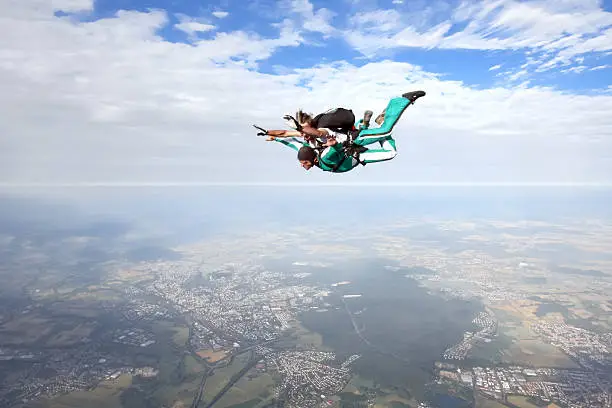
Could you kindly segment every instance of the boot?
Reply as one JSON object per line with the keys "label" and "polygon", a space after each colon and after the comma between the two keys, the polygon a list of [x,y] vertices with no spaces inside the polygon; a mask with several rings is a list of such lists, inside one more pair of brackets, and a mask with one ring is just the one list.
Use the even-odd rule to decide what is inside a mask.
{"label": "boot", "polygon": [[413,105],[417,99],[426,95],[426,93],[424,91],[421,90],[409,92],[402,94],[402,98],[403,97],[410,100]]}

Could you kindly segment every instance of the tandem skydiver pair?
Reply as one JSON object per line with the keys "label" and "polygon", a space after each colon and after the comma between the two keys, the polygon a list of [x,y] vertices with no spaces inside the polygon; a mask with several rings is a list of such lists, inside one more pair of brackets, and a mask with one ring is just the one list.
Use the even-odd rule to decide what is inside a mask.
{"label": "tandem skydiver pair", "polygon": [[427,94],[421,90],[404,93],[400,96],[390,99],[385,109],[375,120],[375,126],[371,126],[372,111],[366,111],[363,118],[357,121],[351,109],[336,108],[313,117],[299,110],[294,117],[289,115],[283,116],[293,131],[281,130],[267,130],[254,125],[259,131],[258,136],[268,136],[267,141],[275,141],[290,147],[297,152],[297,157],[302,167],[307,170],[317,167],[326,172],[342,173],[350,171],[360,165],[388,161],[397,155],[396,143],[393,136],[395,126],[408,106],[415,103],[417,99]]}

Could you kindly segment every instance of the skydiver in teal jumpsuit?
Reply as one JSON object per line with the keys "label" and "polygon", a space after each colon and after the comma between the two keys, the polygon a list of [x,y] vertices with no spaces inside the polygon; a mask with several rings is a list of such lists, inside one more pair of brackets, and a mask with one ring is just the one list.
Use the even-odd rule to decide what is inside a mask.
{"label": "skydiver in teal jumpsuit", "polygon": [[[339,173],[351,171],[360,164],[364,165],[393,159],[397,154],[395,141],[392,136],[394,127],[407,107],[426,94],[422,91],[407,92],[400,97],[391,98],[385,110],[376,120],[379,127],[369,128],[369,123],[360,120],[355,126],[359,131],[355,139],[345,144],[338,142],[337,138],[324,129],[320,130],[312,129],[295,132],[291,131],[268,131],[261,133],[269,136],[268,141],[276,141],[292,148],[298,152],[298,160],[304,169],[309,170],[315,166],[324,171]],[[308,137],[308,135],[326,138],[326,142],[321,146],[313,146],[309,141],[313,142],[313,137]],[[301,135],[305,139],[298,139]]]}

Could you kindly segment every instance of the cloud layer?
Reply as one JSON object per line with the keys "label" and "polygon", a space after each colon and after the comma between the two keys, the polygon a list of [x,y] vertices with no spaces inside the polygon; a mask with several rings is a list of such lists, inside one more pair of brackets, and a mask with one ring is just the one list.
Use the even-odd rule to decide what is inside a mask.
{"label": "cloud layer", "polygon": [[[557,64],[580,63],[576,58],[592,51],[605,52],[610,49],[610,13],[605,13],[598,2],[570,1],[519,3],[507,1],[465,2],[450,11],[437,3],[421,13],[430,19],[419,25],[405,25],[412,10],[376,10],[351,14],[347,27],[338,23],[338,12],[314,7],[306,0],[282,3],[294,13],[278,19],[272,28],[277,34],[264,36],[247,29],[226,31],[217,27],[234,12],[217,10],[209,16],[170,15],[159,8],[143,12],[120,10],[112,18],[83,18],[93,7],[92,1],[66,0],[56,2],[3,0],[4,17],[0,17],[0,103],[4,119],[0,123],[0,182],[4,184],[43,183],[288,182],[377,182],[610,182],[612,173],[612,97],[609,90],[581,95],[526,84],[483,89],[446,79],[445,72],[429,72],[417,65],[401,60],[351,61],[340,60],[307,67],[287,60],[282,74],[267,73],[258,65],[279,52],[340,38],[368,56],[379,47],[396,47],[492,49],[526,48],[535,52],[524,69],[549,69]],[[256,137],[251,123],[271,128],[284,127],[282,116],[301,107],[315,113],[338,105],[352,108],[358,116],[366,109],[383,110],[389,98],[413,89],[424,89],[428,95],[409,108],[397,129],[399,154],[392,162],[368,166],[350,174],[336,175],[300,169],[293,151]],[[187,43],[167,41],[159,32],[173,22],[172,17],[178,19],[175,28],[191,35]],[[504,72],[504,63],[491,65],[492,75]],[[449,35],[452,22],[466,27]],[[442,11],[453,16],[451,22],[436,17]]]}
{"label": "cloud layer", "polygon": [[546,70],[561,65],[567,65],[578,61],[583,62],[585,54],[594,52],[604,54],[612,51],[612,13],[604,11],[599,1],[568,0],[517,1],[511,0],[464,0],[455,8],[449,11],[447,3],[434,2],[424,10],[413,13],[403,13],[395,9],[369,11],[356,14],[352,20],[352,29],[344,33],[348,41],[357,49],[368,55],[372,55],[386,48],[417,47],[476,50],[523,50],[534,54],[525,67],[534,65],[538,70]]}

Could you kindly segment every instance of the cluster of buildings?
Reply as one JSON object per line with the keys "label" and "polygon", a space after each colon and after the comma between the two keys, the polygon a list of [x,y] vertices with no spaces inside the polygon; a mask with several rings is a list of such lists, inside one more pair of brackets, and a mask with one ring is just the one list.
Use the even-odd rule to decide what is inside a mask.
{"label": "cluster of buildings", "polygon": [[190,332],[189,342],[191,349],[196,351],[206,349],[211,349],[214,351],[219,351],[224,347],[218,343],[219,340],[215,334],[205,326],[197,321],[193,321],[191,328],[191,334]]}
{"label": "cluster of buildings", "polygon": [[443,354],[443,358],[450,360],[462,360],[466,358],[474,346],[480,342],[490,342],[492,337],[496,336],[497,330],[497,322],[491,315],[486,312],[479,312],[472,322],[481,329],[477,332],[465,331],[463,340],[459,343],[447,349]]}
{"label": "cluster of buildings", "polygon": [[[326,292],[299,283],[301,278],[270,272],[259,266],[233,265],[226,269],[204,275],[199,267],[179,262],[140,265],[153,279],[138,286],[132,286],[125,289],[127,304],[113,311],[130,322],[172,318],[178,313],[188,316],[191,326],[189,342],[193,351],[204,349],[232,351],[234,349],[273,340],[289,326],[294,314],[300,310],[318,307],[318,302]],[[47,349],[34,353],[27,351],[1,350],[0,360],[26,360],[32,362],[32,368],[13,374],[0,388],[0,406],[10,406],[16,402],[26,401],[68,392],[92,388],[101,381],[117,379],[124,372],[148,378],[157,376],[157,369],[152,367],[133,367],[126,363],[124,356],[117,357],[107,348],[109,344],[148,348],[157,342],[153,334],[137,327],[130,327],[110,331],[77,349],[65,350],[55,350]],[[202,277],[202,285],[192,285],[192,277]],[[162,299],[156,303],[151,295]]]}
{"label": "cluster of buildings", "polygon": [[567,370],[544,368],[537,369],[519,366],[497,367],[475,367],[466,369],[458,368],[452,365],[445,364],[443,369],[439,371],[439,381],[447,379],[473,389],[491,398],[506,402],[513,396],[533,397],[542,401],[559,403],[569,408],[606,408],[612,405],[612,377],[604,371]]}
{"label": "cluster of buildings", "polygon": [[350,366],[359,356],[351,356],[341,364],[334,363],[335,355],[331,353],[312,351],[278,351],[264,345],[280,336],[284,330],[290,328],[297,312],[305,310],[320,310],[327,292],[315,287],[302,284],[302,279],[309,274],[295,274],[291,276],[283,273],[272,272],[258,265],[231,264],[211,272],[178,263],[172,263],[163,268],[151,265],[149,271],[156,278],[144,287],[144,294],[161,297],[179,311],[189,316],[191,326],[189,343],[193,351],[206,350],[225,353],[222,359],[232,355],[232,351],[253,346],[256,354],[262,357],[262,361],[255,368],[276,371],[283,379],[275,391],[283,396],[286,406],[303,407],[317,406],[328,398],[342,391],[350,379]]}
{"label": "cluster of buildings", "polygon": [[143,368],[138,368],[134,369],[133,373],[134,375],[146,378],[156,377],[160,371],[152,367],[141,367]]}
{"label": "cluster of buildings", "polygon": [[90,344],[84,347],[67,349],[46,349],[35,356],[30,367],[26,370],[18,371],[7,377],[0,386],[0,406],[15,406],[15,404],[36,400],[44,396],[51,396],[81,390],[94,388],[100,381],[117,379],[122,373],[129,373],[137,375],[150,376],[154,371],[149,367],[138,368],[126,365],[124,358],[98,351],[98,345]]}
{"label": "cluster of buildings", "polygon": [[278,390],[287,398],[287,408],[307,408],[316,407],[329,396],[340,393],[346,386],[350,380],[349,364],[360,356],[352,356],[342,364],[336,367],[329,364],[335,359],[335,354],[328,352],[306,351],[288,351],[268,354],[267,358],[272,361],[267,365],[276,370],[283,378]]}
{"label": "cluster of buildings", "polygon": [[132,346],[143,347],[147,347],[155,343],[156,341],[153,334],[142,329],[136,328],[132,328],[128,329],[118,329],[113,332],[113,337],[112,341],[116,343]]}
{"label": "cluster of buildings", "polygon": [[[473,254],[459,255],[450,259],[437,252],[429,255],[418,255],[413,257],[415,263],[430,269],[430,273],[410,273],[405,276],[415,280],[426,286],[435,286],[442,293],[454,298],[465,299],[482,299],[491,304],[500,303],[515,300],[525,299],[527,295],[519,291],[510,289],[495,273],[502,265],[495,265],[490,258],[480,254]],[[441,286],[442,282],[450,286]]]}
{"label": "cluster of buildings", "polygon": [[540,335],[553,345],[559,348],[568,355],[579,362],[582,367],[591,369],[595,369],[607,366],[612,366],[612,353],[609,352],[609,348],[612,348],[612,339],[608,336],[603,336],[585,329],[568,325],[561,319],[541,320],[533,326],[534,332]]}
{"label": "cluster of buildings", "polygon": [[254,344],[275,339],[284,329],[288,328],[294,312],[306,308],[316,307],[315,297],[321,298],[320,291],[310,286],[285,283],[286,275],[268,271],[258,266],[236,265],[207,274],[202,285],[191,287],[185,283],[195,274],[202,277],[201,271],[186,267],[182,271],[179,264],[174,264],[166,269],[157,271],[157,279],[146,288],[147,292],[163,298],[182,312],[189,315],[193,321],[199,324],[194,331],[195,335],[194,346],[205,348],[213,348],[213,343],[223,346],[229,343]]}
{"label": "cluster of buildings", "polygon": [[[546,317],[531,326],[533,331],[548,343],[557,347],[579,364],[582,370],[564,371],[515,367],[499,368],[476,368],[461,372],[440,371],[441,378],[447,378],[467,386],[473,387],[493,398],[503,400],[512,395],[521,395],[547,401],[554,401],[568,408],[596,408],[612,406],[612,392],[610,370],[612,366],[612,334],[601,334],[569,325],[562,319],[550,319]],[[522,277],[532,265],[503,258],[480,258],[467,252],[448,258],[441,252],[423,249],[421,254],[411,256],[412,264],[427,266],[431,273],[422,272],[406,275],[432,290],[438,290],[447,296],[464,299],[477,298],[488,304],[500,304],[528,298],[530,294],[527,285],[521,287]],[[460,343],[446,350],[442,357],[446,359],[461,360],[467,358],[476,341],[476,335],[467,331]],[[481,318],[482,325],[493,329],[496,325]],[[485,331],[479,340],[487,342],[491,335]]]}
{"label": "cluster of buildings", "polygon": [[361,356],[356,354],[348,357],[346,361],[342,363],[341,368],[346,369],[355,361],[361,357]]}
{"label": "cluster of buildings", "polygon": [[[276,371],[283,378],[277,390],[287,400],[285,406],[306,408],[320,406],[342,391],[350,379],[350,365],[360,356],[350,356],[345,362],[337,362],[334,353],[275,350],[264,345],[279,337],[290,326],[297,312],[304,310],[321,310],[327,291],[301,283],[308,273],[288,275],[267,270],[260,265],[230,264],[211,272],[205,265],[186,261],[144,264],[140,267],[153,280],[125,289],[129,302],[120,312],[127,321],[167,319],[180,314],[187,316],[190,326],[189,344],[192,351],[209,350],[230,356],[234,350],[254,346],[254,352],[263,358],[256,370]],[[513,395],[522,395],[565,404],[569,408],[600,408],[612,405],[610,379],[597,372],[548,370],[514,367],[477,367],[466,369],[455,368],[440,370],[440,376],[503,401]],[[53,369],[54,376],[44,376],[32,371],[22,378],[12,378],[9,387],[0,387],[0,407],[6,402],[34,399],[43,394],[53,394],[91,387],[101,380],[114,379],[127,372],[147,378],[157,376],[157,369],[152,367],[135,368],[106,354],[97,353],[92,346],[72,355],[0,354],[0,359],[40,359],[44,364],[33,365],[41,372],[43,367]],[[432,270],[418,271],[408,276],[451,296],[463,298],[481,298],[490,304],[525,298],[526,294],[519,290],[512,290],[495,273],[504,269],[504,265],[493,265],[494,260],[475,254],[461,254],[451,260],[437,253],[414,257],[416,263]],[[594,371],[598,365],[611,361],[607,351],[612,337],[601,336],[557,322],[541,321],[535,328],[536,332]],[[445,351],[444,359],[464,360],[477,343],[490,341],[497,331],[497,322],[490,314],[482,312],[472,321],[479,329],[466,332],[461,342]],[[109,338],[116,344],[147,347],[155,343],[154,335],[136,328],[112,331]],[[159,299],[158,304],[147,301],[153,296]],[[331,286],[343,286],[349,282],[340,282]],[[421,403],[420,408],[428,408],[427,404]]]}
{"label": "cluster of buildings", "polygon": [[471,277],[460,278],[457,277],[453,278],[445,278],[443,282],[448,283],[455,282],[462,286],[466,284],[471,285],[469,288],[446,287],[440,287],[438,291],[452,298],[456,298],[465,300],[470,299],[480,299],[485,301],[490,304],[496,304],[517,300],[525,299],[527,295],[519,291],[511,290],[506,286],[502,284],[488,282],[486,279],[480,280],[476,277]]}
{"label": "cluster of buildings", "polygon": [[[122,316],[128,321],[135,322],[143,320],[170,319],[174,317],[173,313],[167,309],[157,304],[151,303],[138,298],[132,298],[128,306],[122,310]],[[138,296],[133,290],[128,292],[128,296]]]}

